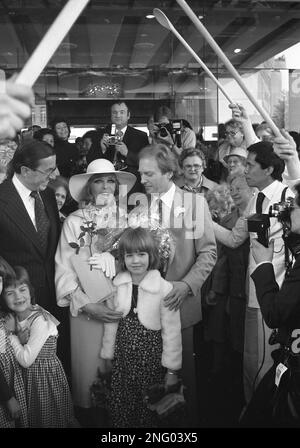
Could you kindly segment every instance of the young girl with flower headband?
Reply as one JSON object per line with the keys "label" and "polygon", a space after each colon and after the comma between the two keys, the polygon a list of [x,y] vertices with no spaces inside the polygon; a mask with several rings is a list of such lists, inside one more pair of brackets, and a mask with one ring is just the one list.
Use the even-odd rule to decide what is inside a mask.
{"label": "young girl with flower headband", "polygon": [[118,323],[105,323],[102,347],[100,355],[107,360],[107,369],[112,359],[112,373],[110,407],[111,419],[113,427],[155,427],[158,423],[155,412],[148,409],[144,401],[145,392],[149,386],[164,382],[166,386],[170,386],[178,382],[178,371],[181,367],[182,357],[180,311],[171,311],[164,306],[163,299],[172,290],[172,284],[162,278],[157,268],[159,261],[158,249],[153,236],[147,229],[139,228],[126,230],[120,238],[119,247],[119,263],[121,271],[115,278],[113,282],[117,290],[115,296],[109,300],[112,308],[122,313],[123,317]]}
{"label": "young girl with flower headband", "polygon": [[[0,428],[28,427],[27,414],[27,410],[25,392],[21,369],[15,358],[14,353],[9,340],[9,336],[10,332],[7,328],[7,320],[1,312],[0,319]],[[14,278],[14,271],[2,257],[0,257],[0,295],[4,286],[9,278]]]}
{"label": "young girl with flower headband", "polygon": [[17,324],[22,331],[21,341],[16,334],[9,335],[9,340],[17,360],[22,367],[28,410],[28,427],[59,428],[74,426],[73,407],[68,383],[61,363],[56,354],[56,347],[58,334],[57,327],[59,323],[52,315],[40,307],[32,308],[33,292],[27,271],[22,267],[14,267],[15,276],[5,278],[3,289],[0,299],[2,309],[16,318]]}

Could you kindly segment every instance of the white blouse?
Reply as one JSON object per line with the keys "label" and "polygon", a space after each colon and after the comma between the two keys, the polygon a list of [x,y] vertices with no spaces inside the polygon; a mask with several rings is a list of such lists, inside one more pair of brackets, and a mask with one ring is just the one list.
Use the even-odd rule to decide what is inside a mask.
{"label": "white blouse", "polygon": [[39,315],[32,323],[28,320],[34,312],[25,319],[19,323],[22,330],[29,328],[30,330],[30,336],[28,342],[23,346],[16,335],[10,335],[9,338],[15,354],[17,360],[22,367],[27,368],[33,364],[42,348],[49,336],[56,336],[58,333],[56,325],[50,320],[45,320],[43,316]]}

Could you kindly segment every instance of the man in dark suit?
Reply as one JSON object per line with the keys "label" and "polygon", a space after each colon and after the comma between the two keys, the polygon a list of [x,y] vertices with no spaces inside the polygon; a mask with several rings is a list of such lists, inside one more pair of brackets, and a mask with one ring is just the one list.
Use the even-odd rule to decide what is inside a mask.
{"label": "man in dark suit", "polygon": [[[147,134],[128,125],[130,114],[128,107],[124,101],[119,101],[112,104],[111,109],[111,125],[106,126],[100,141],[101,152],[93,151],[92,159],[89,155],[90,162],[91,161],[97,158],[103,157],[109,160],[113,163],[117,163],[116,169],[123,169],[134,174],[137,178],[137,181],[131,193],[138,191],[142,191],[138,171],[138,154],[141,149],[149,144]],[[111,144],[112,126],[115,127],[115,144]]]}
{"label": "man in dark suit", "polygon": [[[23,144],[15,153],[11,162],[12,178],[4,181],[0,186],[0,253],[10,265],[20,265],[27,269],[31,281],[34,287],[36,302],[52,313],[56,314],[56,305],[54,281],[54,257],[59,235],[59,217],[54,193],[47,186],[50,178],[55,178],[58,173],[56,166],[56,157],[53,149],[48,144],[35,140],[30,140]],[[36,215],[36,202],[42,203],[46,215],[45,228],[41,237],[38,219]],[[37,192],[38,198],[34,198],[32,192]]]}
{"label": "man in dark suit", "polygon": [[60,229],[60,223],[56,201],[53,191],[47,186],[50,179],[55,179],[59,173],[56,164],[56,156],[53,148],[46,143],[35,140],[27,140],[15,153],[11,163],[12,177],[4,181],[0,186],[0,254],[12,267],[18,265],[22,266],[27,270],[34,289],[36,303],[55,315],[60,322],[59,328],[58,353],[68,376],[70,367],[69,321],[66,312],[57,306],[56,301],[54,278],[55,267],[54,260]]}

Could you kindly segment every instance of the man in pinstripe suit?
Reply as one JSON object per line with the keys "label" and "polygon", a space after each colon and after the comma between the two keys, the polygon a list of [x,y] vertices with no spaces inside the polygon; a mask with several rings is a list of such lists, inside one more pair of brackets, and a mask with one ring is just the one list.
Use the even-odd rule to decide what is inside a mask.
{"label": "man in pinstripe suit", "polygon": [[[20,265],[27,269],[35,291],[36,302],[52,313],[56,314],[56,304],[54,282],[54,257],[59,235],[59,221],[56,201],[53,192],[47,186],[50,178],[55,178],[58,173],[56,166],[56,157],[52,148],[43,142],[32,140],[24,144],[16,151],[11,163],[12,177],[4,181],[0,186],[0,253],[10,265]],[[32,191],[37,191],[42,201],[48,222],[48,229],[47,240],[43,251],[41,241],[38,234],[35,212],[35,199],[31,195]]]}

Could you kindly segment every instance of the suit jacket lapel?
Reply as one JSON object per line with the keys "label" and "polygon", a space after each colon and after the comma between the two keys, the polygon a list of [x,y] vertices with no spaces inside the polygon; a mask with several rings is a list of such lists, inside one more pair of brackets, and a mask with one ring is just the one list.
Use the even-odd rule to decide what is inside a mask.
{"label": "suit jacket lapel", "polygon": [[42,254],[36,230],[26,209],[22,200],[14,186],[12,182],[7,184],[8,189],[7,196],[9,198],[6,205],[6,213],[15,224],[25,236],[27,238],[31,240],[38,252]]}
{"label": "suit jacket lapel", "polygon": [[56,238],[57,237],[56,230],[56,222],[57,220],[55,214],[55,210],[52,206],[48,196],[47,194],[47,190],[40,192],[46,212],[48,216],[50,224],[49,236],[48,243],[48,248],[52,248],[54,244],[56,246],[57,243]]}

